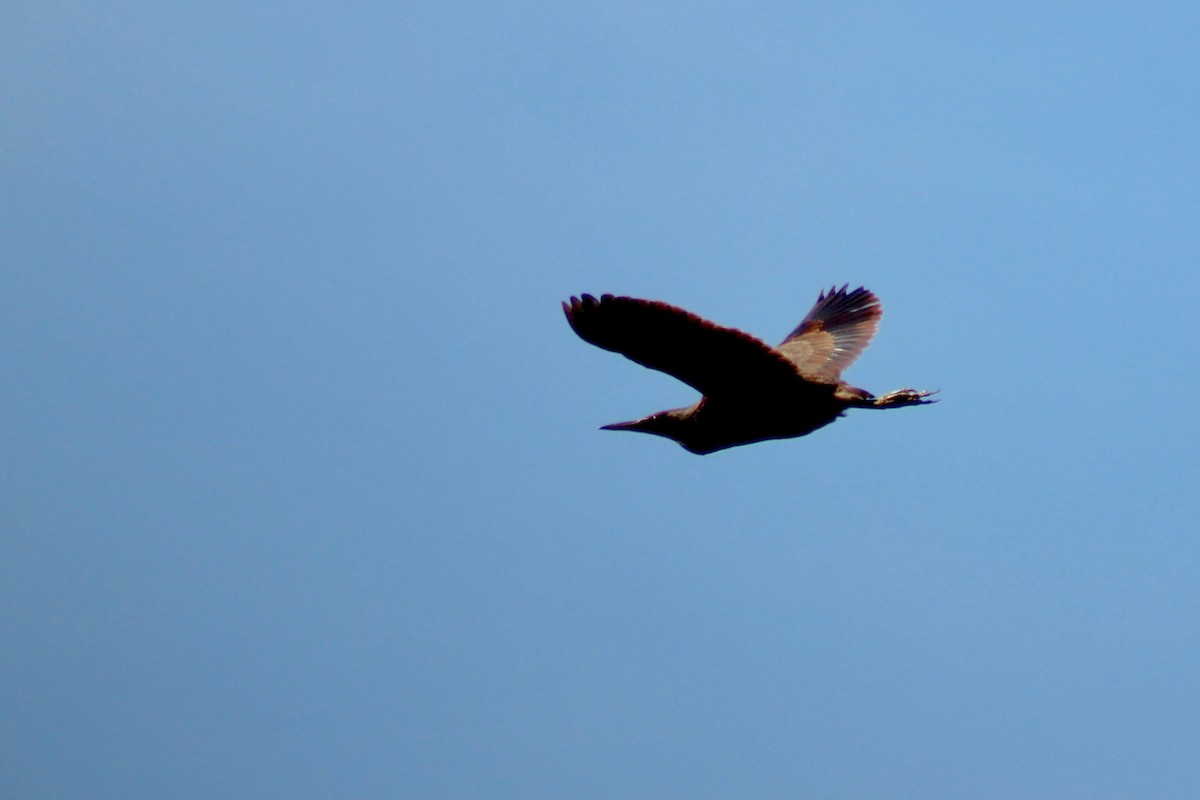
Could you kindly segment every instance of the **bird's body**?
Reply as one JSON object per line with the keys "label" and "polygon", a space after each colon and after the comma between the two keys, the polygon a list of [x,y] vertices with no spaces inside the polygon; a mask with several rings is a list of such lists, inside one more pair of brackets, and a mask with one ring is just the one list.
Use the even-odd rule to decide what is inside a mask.
{"label": "bird's body", "polygon": [[573,297],[562,305],[571,326],[584,341],[622,354],[639,364],[671,374],[702,392],[703,397],[692,406],[660,412],[638,420],[607,425],[603,429],[647,432],[673,439],[692,453],[702,454],[757,441],[802,436],[834,421],[849,407],[882,408],[930,403],[927,392],[903,389],[878,398],[840,380],[840,373],[862,352],[874,334],[882,312],[876,295],[862,288],[849,292],[845,288],[823,292],[805,320],[775,349],[747,333],[713,324],[691,313],[664,303],[610,295]]}

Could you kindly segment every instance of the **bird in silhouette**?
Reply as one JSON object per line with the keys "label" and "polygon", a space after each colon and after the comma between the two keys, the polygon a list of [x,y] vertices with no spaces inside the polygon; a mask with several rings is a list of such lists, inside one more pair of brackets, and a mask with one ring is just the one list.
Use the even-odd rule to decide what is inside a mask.
{"label": "bird in silhouette", "polygon": [[562,305],[570,326],[586,342],[623,355],[644,366],[670,374],[701,392],[703,396],[692,406],[662,411],[641,419],[602,426],[604,430],[638,431],[670,438],[692,453],[703,454],[759,441],[803,436],[832,422],[850,408],[880,409],[932,403],[931,392],[904,388],[879,397],[841,381],[841,373],[862,353],[875,333],[883,313],[877,296],[863,287],[847,292],[845,286],[821,293],[812,309],[793,332],[775,348],[745,332],[715,324],[687,311],[662,302],[610,295],[573,297]]}

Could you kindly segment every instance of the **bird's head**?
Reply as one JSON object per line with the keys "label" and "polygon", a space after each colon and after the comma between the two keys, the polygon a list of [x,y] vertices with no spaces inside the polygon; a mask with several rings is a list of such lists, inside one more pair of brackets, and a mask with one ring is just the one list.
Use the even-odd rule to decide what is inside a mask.
{"label": "bird's head", "polygon": [[673,409],[656,413],[640,419],[624,422],[614,423],[602,426],[600,430],[633,431],[654,434],[682,442],[685,437],[692,408]]}

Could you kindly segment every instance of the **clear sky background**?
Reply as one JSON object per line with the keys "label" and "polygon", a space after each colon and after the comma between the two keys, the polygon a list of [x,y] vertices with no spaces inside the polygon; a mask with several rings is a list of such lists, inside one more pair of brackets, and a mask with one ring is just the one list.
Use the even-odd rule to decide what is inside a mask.
{"label": "clear sky background", "polygon": [[[1180,798],[1200,793],[1200,508],[1196,298],[1200,285],[1200,13],[1194,3],[493,3],[129,2],[9,4],[0,14],[0,796],[15,798]],[[778,342],[827,286],[869,286],[886,308],[879,337],[845,377],[877,393],[905,386],[942,389],[938,406],[851,415],[811,436],[696,457],[656,437],[597,431],[597,426],[693,401],[690,388],[577,340],[558,306],[569,294],[613,292],[666,300]]]}

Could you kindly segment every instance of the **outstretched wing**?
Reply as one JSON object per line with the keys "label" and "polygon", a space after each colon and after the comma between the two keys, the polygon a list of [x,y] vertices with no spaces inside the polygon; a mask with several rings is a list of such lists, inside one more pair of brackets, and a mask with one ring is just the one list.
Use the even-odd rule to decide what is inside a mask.
{"label": "outstretched wing", "polygon": [[764,392],[782,384],[794,384],[799,377],[792,363],[779,352],[758,339],[738,330],[717,325],[689,312],[662,302],[604,295],[599,298],[585,294],[562,304],[568,323],[582,339],[601,348],[619,353],[644,366],[670,374],[710,397]]}
{"label": "outstretched wing", "polygon": [[822,292],[814,306],[800,324],[776,349],[794,364],[799,373],[814,381],[837,382],[841,374],[865,349],[876,332],[882,311],[878,298],[871,292],[861,287],[848,293],[845,285],[840,289],[832,288],[828,294]]}

